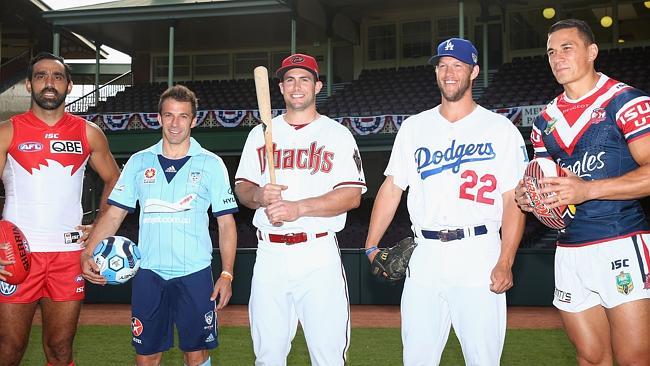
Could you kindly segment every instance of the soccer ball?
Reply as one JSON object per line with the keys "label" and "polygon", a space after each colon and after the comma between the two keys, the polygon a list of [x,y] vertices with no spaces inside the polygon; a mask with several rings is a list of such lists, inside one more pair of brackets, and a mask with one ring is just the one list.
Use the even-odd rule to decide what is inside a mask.
{"label": "soccer ball", "polygon": [[99,267],[101,275],[105,277],[110,285],[117,285],[125,283],[135,275],[140,266],[141,255],[138,246],[134,242],[127,238],[120,236],[112,236],[103,240],[98,244],[93,253],[93,258],[95,262]]}

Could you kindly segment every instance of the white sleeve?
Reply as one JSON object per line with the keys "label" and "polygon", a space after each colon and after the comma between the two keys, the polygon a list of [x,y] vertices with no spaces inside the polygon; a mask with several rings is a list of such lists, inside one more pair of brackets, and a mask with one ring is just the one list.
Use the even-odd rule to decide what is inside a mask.
{"label": "white sleeve", "polygon": [[403,190],[405,190],[408,186],[408,178],[409,160],[414,158],[407,156],[408,152],[408,127],[406,126],[409,119],[407,118],[403,123],[396,136],[389,161],[384,173],[385,176],[393,176],[393,183]]}
{"label": "white sleeve", "polygon": [[502,192],[506,192],[515,188],[522,177],[528,162],[528,157],[524,141],[522,135],[516,127],[513,126],[507,130],[507,136],[504,140],[505,145],[503,147],[503,158],[500,163],[501,171],[500,173],[501,179]]}
{"label": "white sleeve", "polygon": [[249,134],[245,143],[237,170],[235,176],[235,184],[247,181],[260,186],[264,184],[262,174],[261,160],[265,162],[262,155],[258,155],[258,147],[264,147],[264,140],[261,125],[252,129]]}
{"label": "white sleeve", "polygon": [[335,163],[333,167],[333,171],[335,179],[333,189],[344,187],[357,187],[362,188],[362,194],[367,191],[361,156],[355,140],[351,133],[347,129],[339,141],[339,147],[335,153]]}

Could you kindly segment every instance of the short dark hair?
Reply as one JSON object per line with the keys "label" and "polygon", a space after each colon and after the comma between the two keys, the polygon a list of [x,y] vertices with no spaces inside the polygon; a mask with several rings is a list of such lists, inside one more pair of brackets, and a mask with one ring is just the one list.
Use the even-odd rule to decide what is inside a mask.
{"label": "short dark hair", "polygon": [[70,66],[66,63],[64,58],[53,54],[48,52],[40,52],[30,60],[28,67],[26,76],[28,80],[32,81],[34,65],[40,61],[45,59],[59,61],[64,66],[66,78],[69,83],[71,80],[71,70]]}
{"label": "short dark hair", "polygon": [[585,42],[588,45],[594,44],[596,43],[594,34],[592,30],[586,22],[578,19],[565,19],[557,22],[550,26],[548,31],[548,35],[559,30],[563,29],[576,28],[580,36]]}
{"label": "short dark hair", "polygon": [[195,93],[185,86],[180,84],[178,84],[169,88],[161,95],[158,106],[158,113],[161,114],[162,112],[162,106],[164,101],[171,98],[179,102],[188,102],[191,104],[192,112],[192,117],[196,117],[197,113],[198,105],[198,100],[196,97]]}

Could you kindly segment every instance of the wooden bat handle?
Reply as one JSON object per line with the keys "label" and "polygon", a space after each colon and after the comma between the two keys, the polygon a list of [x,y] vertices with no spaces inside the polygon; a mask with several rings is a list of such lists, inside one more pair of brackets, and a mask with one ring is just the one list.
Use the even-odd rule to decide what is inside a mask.
{"label": "wooden bat handle", "polygon": [[267,166],[269,170],[270,180],[272,184],[276,183],[274,163],[274,156],[272,136],[272,119],[268,71],[266,67],[263,66],[259,66],[254,69],[254,78],[259,112],[261,121],[264,125],[264,136]]}

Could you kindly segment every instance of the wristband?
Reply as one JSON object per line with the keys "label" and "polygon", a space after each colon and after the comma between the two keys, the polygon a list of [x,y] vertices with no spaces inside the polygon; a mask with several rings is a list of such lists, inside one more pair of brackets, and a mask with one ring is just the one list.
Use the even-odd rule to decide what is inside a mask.
{"label": "wristband", "polygon": [[220,275],[221,278],[225,278],[231,281],[232,281],[234,277],[233,276],[230,272],[226,271],[222,271]]}
{"label": "wristband", "polygon": [[368,258],[369,255],[375,251],[376,251],[380,249],[376,246],[373,246],[365,250],[365,254]]}

